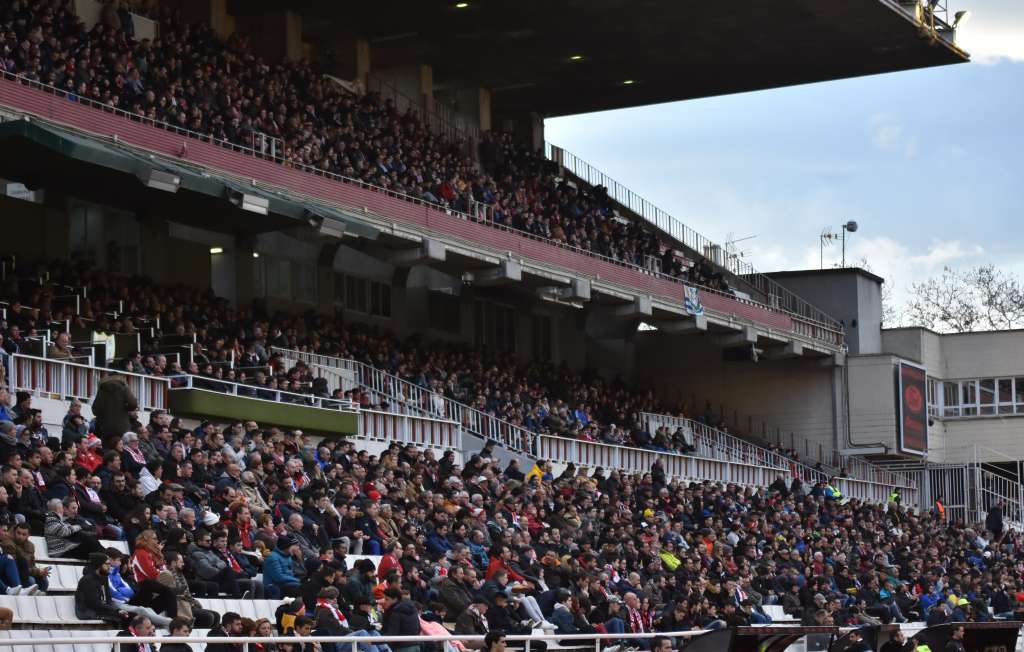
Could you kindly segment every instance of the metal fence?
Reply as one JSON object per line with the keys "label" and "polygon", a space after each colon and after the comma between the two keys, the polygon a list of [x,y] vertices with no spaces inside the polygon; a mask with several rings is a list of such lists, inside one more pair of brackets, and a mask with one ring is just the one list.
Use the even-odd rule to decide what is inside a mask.
{"label": "metal fence", "polygon": [[545,142],[545,156],[591,186],[607,187],[608,195],[618,203],[696,253],[728,271],[765,297],[764,302],[775,309],[811,320],[825,328],[842,331],[842,327],[836,319],[793,293],[769,277],[756,271],[750,263],[737,254],[696,232],[668,213],[564,148]]}
{"label": "metal fence", "polygon": [[138,400],[140,409],[146,410],[167,409],[170,384],[168,379],[136,374],[45,358],[15,354],[11,358],[11,383],[14,390],[27,391],[40,396],[50,396],[64,400],[75,399],[89,403],[93,400],[101,380],[110,375],[118,375],[124,378]]}

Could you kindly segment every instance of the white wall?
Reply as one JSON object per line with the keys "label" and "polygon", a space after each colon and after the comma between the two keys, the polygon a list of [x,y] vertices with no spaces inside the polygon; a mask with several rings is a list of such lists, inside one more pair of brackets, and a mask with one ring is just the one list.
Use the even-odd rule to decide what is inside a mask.
{"label": "white wall", "polygon": [[894,373],[896,358],[889,355],[873,355],[871,356],[850,356],[847,362],[848,372],[850,439],[854,445],[872,445],[878,443],[888,446],[891,450],[896,451],[896,433],[897,421],[895,396]]}

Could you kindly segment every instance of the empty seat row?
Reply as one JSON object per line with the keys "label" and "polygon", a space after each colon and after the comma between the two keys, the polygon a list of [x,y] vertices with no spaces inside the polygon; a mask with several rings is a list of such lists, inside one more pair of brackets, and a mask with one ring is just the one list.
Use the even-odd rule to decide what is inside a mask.
{"label": "empty seat row", "polygon": [[[73,595],[36,595],[34,596],[0,596],[0,606],[12,609],[14,625],[22,624],[35,625],[101,625],[105,622],[101,620],[83,620],[76,618]],[[231,611],[252,619],[266,618],[273,621],[275,611],[282,601],[278,600],[252,600],[204,598],[200,600],[203,607],[221,614]]]}
{"label": "empty seat row", "polygon": [[209,598],[200,598],[199,601],[205,609],[214,611],[222,615],[228,612],[234,612],[239,614],[243,617],[256,620],[265,618],[275,623],[275,611],[283,600],[252,600]]}
{"label": "empty seat row", "polygon": [[[30,541],[34,544],[36,559],[38,562],[61,563],[76,563],[81,564],[82,560],[54,557],[50,555],[48,549],[45,538],[40,536],[31,536]],[[105,548],[114,547],[126,555],[130,552],[126,541],[105,540],[100,540],[100,544]]]}
{"label": "empty seat row", "polygon": [[48,579],[49,583],[47,593],[66,593],[75,591],[83,573],[84,565],[74,565],[59,564],[50,567],[51,571]]}
{"label": "empty seat row", "polygon": [[12,610],[14,624],[47,625],[104,625],[104,620],[81,620],[76,616],[73,595],[4,596],[0,596],[0,607],[5,607]]}
{"label": "empty seat row", "polygon": [[[76,631],[62,630],[10,630],[0,632],[0,652],[111,652],[113,646],[108,643],[90,643],[87,639],[94,638],[112,637],[117,635],[118,630],[80,630]],[[4,642],[12,639],[31,639],[36,642],[32,645],[11,645]],[[76,638],[82,641],[73,644],[49,643],[49,639]],[[202,643],[194,643],[190,645],[195,652],[204,652],[206,645]],[[192,636],[199,637],[208,635],[209,630],[196,630]]]}

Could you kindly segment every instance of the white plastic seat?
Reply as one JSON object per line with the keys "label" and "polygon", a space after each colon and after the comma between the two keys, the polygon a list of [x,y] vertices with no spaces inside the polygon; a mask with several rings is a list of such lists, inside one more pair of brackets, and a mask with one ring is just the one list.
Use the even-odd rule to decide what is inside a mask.
{"label": "white plastic seat", "polygon": [[53,565],[50,572],[48,593],[66,593],[75,591],[82,576],[84,566],[78,565]]}
{"label": "white plastic seat", "polygon": [[32,647],[33,652],[55,652],[54,645],[47,643],[41,641],[44,639],[49,639],[51,634],[50,630],[31,630],[31,639],[40,641],[33,644]]}
{"label": "white plastic seat", "polygon": [[0,598],[0,606],[10,609],[13,613],[13,623],[36,624],[47,624],[41,619],[37,609],[37,602],[34,597],[24,596],[12,596],[2,595]]}
{"label": "white plastic seat", "polygon": [[99,543],[105,548],[111,547],[115,548],[125,555],[129,555],[129,549],[127,541],[115,540],[99,540]]}

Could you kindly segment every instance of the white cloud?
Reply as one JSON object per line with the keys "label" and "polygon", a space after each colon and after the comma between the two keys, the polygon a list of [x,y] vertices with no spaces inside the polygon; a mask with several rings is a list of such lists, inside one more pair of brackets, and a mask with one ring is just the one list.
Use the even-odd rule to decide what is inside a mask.
{"label": "white cloud", "polygon": [[907,134],[902,125],[894,115],[888,114],[876,114],[869,119],[869,130],[872,142],[880,151],[892,152],[901,154],[908,159],[913,158],[917,152],[917,140],[915,136]]}
{"label": "white cloud", "polygon": [[[962,267],[991,262],[983,258],[986,252],[980,245],[964,243],[957,240],[936,240],[926,244],[908,244],[887,236],[863,237],[852,235],[847,240],[846,265],[851,266],[867,266],[874,273],[885,279],[886,284],[892,288],[894,299],[898,304],[904,303],[908,297],[912,285],[941,274],[943,267]],[[757,252],[755,264],[761,269],[770,270],[801,269],[816,269],[819,265],[819,248],[815,246],[803,248],[770,247]],[[841,251],[837,245],[824,249],[824,267],[829,268],[840,265]]]}

